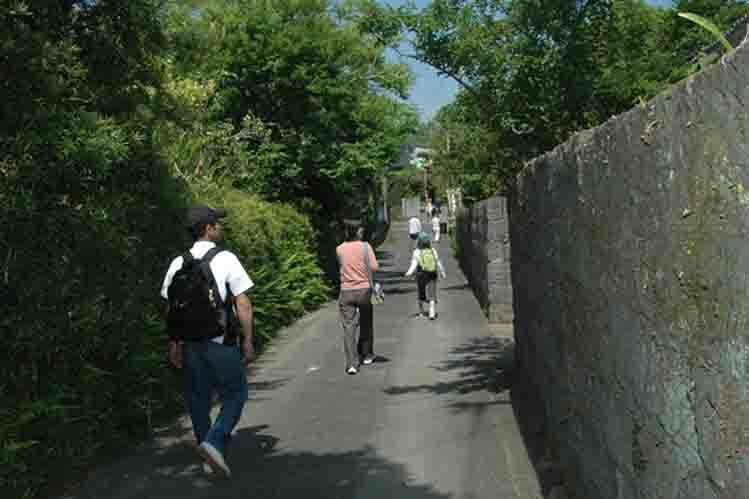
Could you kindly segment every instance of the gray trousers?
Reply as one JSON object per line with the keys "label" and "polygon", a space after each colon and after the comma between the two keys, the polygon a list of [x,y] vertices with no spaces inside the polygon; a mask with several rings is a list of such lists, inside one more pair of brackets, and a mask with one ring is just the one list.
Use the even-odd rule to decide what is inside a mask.
{"label": "gray trousers", "polygon": [[344,348],[346,363],[346,367],[358,367],[360,360],[364,357],[373,355],[373,308],[370,301],[371,297],[371,291],[368,287],[364,289],[341,290],[338,301],[340,318],[344,333]]}

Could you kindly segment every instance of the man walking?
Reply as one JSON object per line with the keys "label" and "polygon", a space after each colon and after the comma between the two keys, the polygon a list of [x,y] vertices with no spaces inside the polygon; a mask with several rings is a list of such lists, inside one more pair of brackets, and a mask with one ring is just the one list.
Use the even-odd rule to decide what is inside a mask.
{"label": "man walking", "polygon": [[[234,253],[216,247],[222,238],[222,227],[219,220],[227,213],[204,205],[196,205],[189,210],[187,224],[195,242],[190,250],[172,261],[163,282],[161,296],[168,300],[169,360],[173,366],[183,370],[186,398],[199,452],[213,472],[220,476],[230,477],[231,473],[224,456],[227,442],[240,417],[248,395],[246,368],[253,356],[252,335],[252,304],[246,293],[254,284]],[[218,418],[212,423],[210,416],[213,389],[219,393],[222,404]],[[237,327],[233,325],[235,316],[241,325],[241,338]]]}
{"label": "man walking", "polygon": [[433,211],[432,224],[432,231],[434,238],[434,242],[437,243],[439,242],[440,238],[441,222],[438,210],[434,209]]}
{"label": "man walking", "polygon": [[419,218],[414,216],[409,219],[408,223],[409,231],[409,235],[411,242],[410,250],[413,251],[415,247],[418,236],[421,232],[422,228],[421,222]]}

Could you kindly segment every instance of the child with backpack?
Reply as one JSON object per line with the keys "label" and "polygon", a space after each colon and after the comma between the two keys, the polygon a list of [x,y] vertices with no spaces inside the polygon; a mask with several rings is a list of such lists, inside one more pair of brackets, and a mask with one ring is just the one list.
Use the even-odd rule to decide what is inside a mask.
{"label": "child with backpack", "polygon": [[436,317],[437,284],[438,274],[443,278],[447,277],[441,261],[436,251],[431,244],[431,237],[427,233],[422,233],[418,235],[417,246],[412,255],[411,265],[405,275],[407,278],[417,272],[418,299],[420,316],[425,316],[424,306],[427,302],[429,306],[428,316],[433,321]]}

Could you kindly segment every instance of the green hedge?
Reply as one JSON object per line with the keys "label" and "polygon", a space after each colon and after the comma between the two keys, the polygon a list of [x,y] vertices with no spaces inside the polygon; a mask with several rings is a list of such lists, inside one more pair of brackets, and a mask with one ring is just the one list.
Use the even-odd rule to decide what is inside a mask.
{"label": "green hedge", "polygon": [[[156,168],[126,189],[94,191],[78,206],[51,205],[36,211],[19,212],[12,227],[15,241],[0,309],[4,346],[0,354],[0,497],[37,497],[84,471],[102,457],[127,447],[147,436],[156,421],[165,421],[182,409],[175,374],[168,369],[165,357],[165,336],[159,288],[170,259],[191,245],[183,225],[184,209],[193,198],[228,207],[227,247],[236,252],[257,285],[253,290],[257,346],[261,348],[282,327],[327,299],[328,290],[316,261],[313,232],[307,219],[289,207],[270,204],[237,191],[208,186],[187,187]],[[0,236],[11,237],[6,230]]]}
{"label": "green hedge", "polygon": [[[151,421],[174,411],[177,406],[172,377],[164,364],[164,343],[158,289],[171,243],[184,235],[174,221],[182,217],[187,197],[183,188],[157,166],[134,153],[131,165],[120,164],[108,181],[66,197],[66,190],[29,192],[20,177],[17,184],[5,184],[6,213],[11,221],[0,229],[0,240],[8,245],[3,252],[5,273],[0,311],[3,345],[0,354],[0,497],[34,497],[50,483],[58,483],[91,465],[95,457],[127,444],[147,432]],[[48,176],[56,167],[47,166]]]}
{"label": "green hedge", "polygon": [[307,310],[313,309],[327,300],[330,291],[318,262],[313,228],[308,219],[289,206],[264,202],[258,198],[230,188],[222,188],[209,184],[196,187],[196,194],[199,199],[211,205],[225,207],[229,213],[225,225],[224,246],[237,254],[255,284],[250,294],[253,303],[256,346],[262,347],[263,343],[273,338],[280,328],[289,324]]}
{"label": "green hedge", "polygon": [[[232,211],[228,245],[242,257],[258,288],[253,291],[259,346],[281,327],[324,300],[326,289],[314,258],[314,238],[306,218],[286,207],[272,205],[236,192],[184,182],[179,171],[195,171],[198,152],[213,152],[205,161],[222,171],[253,165],[223,123],[190,127],[195,118],[180,111],[178,103],[170,103],[167,65],[163,50],[163,2],[152,0],[100,0],[96,2],[12,2],[0,9],[0,42],[3,48],[3,76],[11,79],[0,87],[0,244],[0,444],[0,498],[28,498],[54,494],[54,488],[79,476],[105,456],[126,448],[147,435],[157,421],[167,421],[183,408],[174,373],[167,367],[160,283],[171,259],[190,245],[183,222],[186,207],[196,199],[223,201]],[[170,132],[168,120],[183,123]],[[204,115],[206,110],[195,108],[195,116]],[[204,129],[207,137],[194,135]]]}

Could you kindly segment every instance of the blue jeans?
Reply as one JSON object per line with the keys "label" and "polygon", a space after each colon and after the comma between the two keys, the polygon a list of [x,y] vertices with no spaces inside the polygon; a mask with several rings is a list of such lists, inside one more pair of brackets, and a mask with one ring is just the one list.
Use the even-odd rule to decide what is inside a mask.
{"label": "blue jeans", "polygon": [[[229,346],[209,341],[184,342],[183,354],[185,385],[185,395],[189,408],[194,432],[198,443],[208,442],[221,452],[225,452],[227,440],[239,420],[244,405],[248,397],[248,388],[245,369],[241,362],[240,349],[235,346]],[[211,423],[210,414],[214,388],[218,393],[222,403],[219,415],[215,422]]]}

